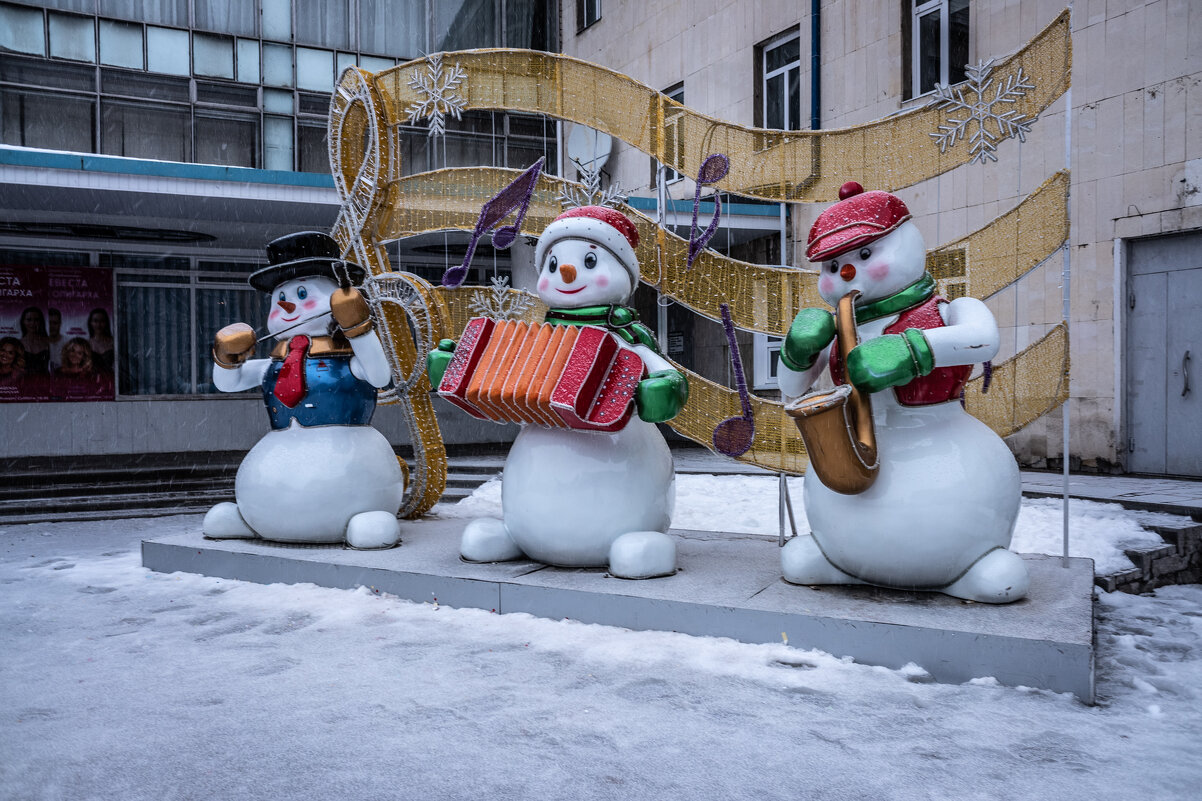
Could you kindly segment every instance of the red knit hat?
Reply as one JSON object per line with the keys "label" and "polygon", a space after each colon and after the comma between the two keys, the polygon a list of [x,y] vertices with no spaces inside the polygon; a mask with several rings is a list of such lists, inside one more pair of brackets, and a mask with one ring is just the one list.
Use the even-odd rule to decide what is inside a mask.
{"label": "red knit hat", "polygon": [[840,201],[822,212],[815,221],[809,233],[806,254],[808,261],[818,262],[835,257],[875,240],[889,233],[912,217],[903,200],[890,193],[882,191],[864,191],[860,183],[846,182],[840,189]]}
{"label": "red knit hat", "polygon": [[548,251],[555,242],[568,238],[583,239],[601,245],[614,254],[631,276],[632,287],[637,285],[640,274],[639,264],[635,251],[639,241],[639,233],[633,222],[622,213],[612,208],[600,206],[584,206],[570,209],[562,213],[547,227],[539,238],[535,255],[536,268],[540,267]]}

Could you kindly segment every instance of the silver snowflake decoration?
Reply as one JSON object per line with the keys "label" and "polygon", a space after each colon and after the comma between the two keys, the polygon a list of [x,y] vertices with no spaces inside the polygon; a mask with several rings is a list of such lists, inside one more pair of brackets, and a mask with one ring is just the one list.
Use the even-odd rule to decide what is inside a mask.
{"label": "silver snowflake decoration", "polygon": [[[1022,143],[1036,119],[1013,110],[1003,111],[999,107],[1014,103],[1034,88],[1020,66],[1017,73],[996,84],[991,76],[994,60],[966,66],[967,81],[955,87],[936,84],[935,97],[928,106],[963,113],[948,117],[947,123],[939,126],[936,133],[929,134],[939,146],[941,153],[945,153],[961,139],[967,138],[971,145],[972,162],[998,161],[995,154],[997,143],[1003,139],[1015,137]],[[965,90],[975,96],[975,101],[965,100]]]}
{"label": "silver snowflake decoration", "polygon": [[499,320],[521,320],[533,304],[533,297],[525,293],[511,291],[509,287],[509,278],[502,276],[491,278],[491,289],[477,289],[470,305],[470,309],[477,314]]}
{"label": "silver snowflake decoration", "polygon": [[601,170],[597,168],[590,169],[583,166],[581,162],[574,158],[572,160],[583,179],[583,189],[567,183],[557,198],[564,208],[580,207],[592,205],[612,207],[628,198],[619,184],[615,182],[605,189],[601,188]]}
{"label": "silver snowflake decoration", "polygon": [[439,136],[445,134],[445,118],[448,114],[456,120],[460,120],[467,101],[455,92],[466,79],[466,73],[457,62],[448,71],[444,71],[441,53],[425,56],[426,64],[424,71],[421,67],[413,69],[408,85],[419,94],[420,100],[413,103],[407,109],[409,123],[416,123],[423,119],[430,118],[428,137]]}

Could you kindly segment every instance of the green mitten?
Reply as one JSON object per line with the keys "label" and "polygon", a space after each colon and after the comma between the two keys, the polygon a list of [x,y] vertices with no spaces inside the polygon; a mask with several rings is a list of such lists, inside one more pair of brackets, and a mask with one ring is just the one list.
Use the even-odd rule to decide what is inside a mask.
{"label": "green mitten", "polygon": [[847,376],[849,381],[859,389],[869,392],[877,392],[889,387],[904,385],[918,377],[928,375],[934,368],[934,355],[921,330],[910,328],[899,334],[889,334],[864,342],[853,349],[847,359]]}
{"label": "green mitten", "polygon": [[437,389],[449,364],[453,358],[455,343],[452,339],[442,339],[438,344],[437,348],[429,353],[427,359],[427,372],[432,389]]}
{"label": "green mitten", "polygon": [[636,391],[636,406],[640,418],[646,422],[655,423],[668,421],[676,416],[687,402],[689,392],[687,380],[681,373],[670,369],[651,373],[648,377],[640,381]]}
{"label": "green mitten", "polygon": [[817,357],[835,336],[835,318],[830,312],[816,308],[808,308],[800,311],[795,318],[781,346],[780,357],[785,366],[796,372],[801,372],[810,368]]}

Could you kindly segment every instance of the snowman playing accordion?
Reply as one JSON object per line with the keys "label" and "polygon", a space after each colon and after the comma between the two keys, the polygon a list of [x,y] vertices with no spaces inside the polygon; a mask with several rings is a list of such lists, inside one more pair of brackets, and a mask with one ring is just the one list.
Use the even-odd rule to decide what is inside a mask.
{"label": "snowman playing accordion", "polygon": [[836,321],[828,309],[808,308],[797,314],[782,345],[779,384],[783,395],[795,404],[825,369],[838,386],[849,382],[861,393],[870,393],[879,471],[870,487],[855,494],[828,488],[812,464],[804,479],[804,500],[811,533],[791,539],[782,550],[782,577],[794,584],[870,584],[903,589],[937,591],[978,602],[1005,603],[1024,598],[1030,584],[1025,563],[1008,549],[1021,499],[1019,474],[1014,456],[995,433],[963,409],[959,399],[973,365],[993,359],[999,348],[998,327],[989,309],[979,300],[963,296],[949,302],[935,294],[935,282],[925,268],[925,245],[904,202],[888,192],[864,190],[853,181],[840,190],[840,201],[818,215],[809,235],[806,257],[820,266],[819,293],[832,307],[855,289],[854,315],[859,341],[843,360],[835,343]]}
{"label": "snowman playing accordion", "polygon": [[502,478],[502,519],[488,517],[470,521],[462,535],[460,551],[466,561],[495,562],[524,558],[564,567],[607,567],[613,576],[636,579],[668,575],[676,571],[676,547],[668,531],[675,497],[673,460],[664,438],[653,424],[674,418],[688,398],[686,378],[659,354],[653,335],[625,304],[639,281],[638,230],[625,215],[608,207],[588,206],[566,210],[540,235],[535,256],[538,296],[550,307],[543,324],[475,318],[457,343],[444,339],[428,359],[429,378],[441,396],[481,419],[523,424],[506,460]]}
{"label": "snowman playing accordion", "polygon": [[270,264],[250,275],[249,283],[269,296],[268,332],[279,340],[269,359],[250,359],[257,341],[253,328],[240,322],[219,330],[213,346],[213,382],[221,392],[238,392],[261,386],[272,429],[250,451],[239,466],[235,483],[236,503],[218,503],[204,516],[203,531],[209,539],[254,538],[293,543],[345,543],[357,549],[389,548],[399,543],[398,511],[404,495],[404,479],[400,464],[388,440],[369,424],[375,407],[377,390],[391,383],[391,371],[364,297],[353,285],[364,281],[364,268],[341,260],[336,240],[321,232],[302,232],[279,238],[266,246]]}

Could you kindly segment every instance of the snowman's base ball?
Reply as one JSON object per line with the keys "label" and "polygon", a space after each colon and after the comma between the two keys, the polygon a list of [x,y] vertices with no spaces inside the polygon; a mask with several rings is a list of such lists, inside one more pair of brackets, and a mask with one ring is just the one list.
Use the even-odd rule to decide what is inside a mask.
{"label": "snowman's base ball", "polygon": [[529,558],[551,565],[574,567],[606,567],[614,540],[626,533],[642,531],[666,532],[670,525],[675,499],[675,477],[671,453],[660,432],[652,425],[634,417],[622,431],[614,434],[552,429],[531,425],[524,427],[511,448],[504,469],[502,499],[505,527],[512,539]]}
{"label": "snowman's base ball", "polygon": [[269,432],[249,452],[239,467],[234,488],[239,510],[248,525],[263,539],[301,543],[342,543],[351,518],[358,513],[384,511],[395,515],[403,499],[404,486],[399,463],[386,438],[371,426],[322,426],[307,428],[295,424],[288,429]]}

